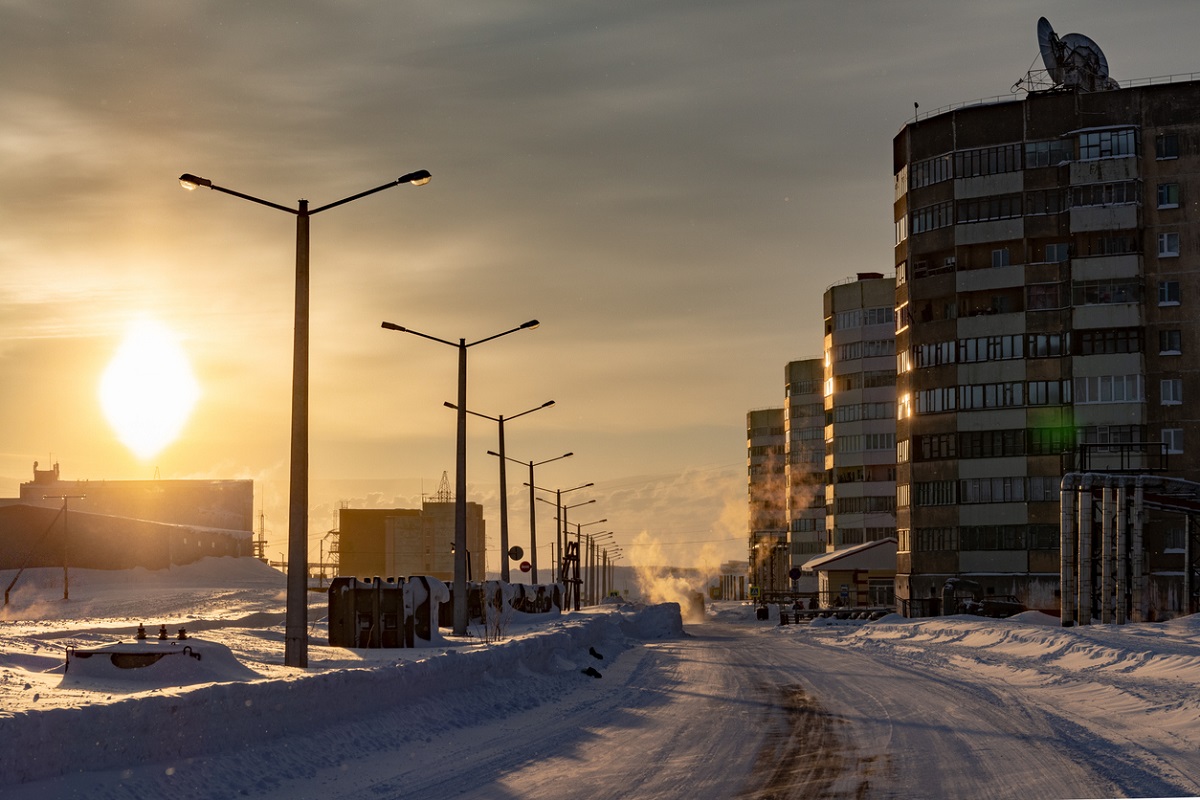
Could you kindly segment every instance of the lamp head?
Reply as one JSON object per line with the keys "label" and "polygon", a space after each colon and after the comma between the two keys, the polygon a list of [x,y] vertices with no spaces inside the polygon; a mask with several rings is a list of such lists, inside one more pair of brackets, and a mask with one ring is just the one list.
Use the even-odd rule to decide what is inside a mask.
{"label": "lamp head", "polygon": [[426,170],[419,170],[405,175],[398,179],[398,183],[408,183],[415,186],[422,186],[428,184],[431,179],[431,174]]}
{"label": "lamp head", "polygon": [[406,328],[391,322],[385,321],[381,323],[381,327],[385,329],[394,330],[403,332],[406,331]]}
{"label": "lamp head", "polygon": [[521,324],[518,329],[530,329],[537,328],[540,324],[538,320],[534,319]]}
{"label": "lamp head", "polygon": [[211,188],[212,184],[211,180],[188,173],[184,173],[179,179],[182,188],[191,191],[199,187]]}

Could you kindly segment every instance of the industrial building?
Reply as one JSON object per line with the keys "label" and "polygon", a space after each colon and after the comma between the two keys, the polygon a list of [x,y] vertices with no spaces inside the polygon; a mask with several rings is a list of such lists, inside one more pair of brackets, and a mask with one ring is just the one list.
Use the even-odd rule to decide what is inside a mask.
{"label": "industrial building", "polygon": [[33,480],[20,484],[19,497],[0,499],[0,569],[59,566],[102,569],[159,568],[189,563],[208,556],[253,556],[253,480],[140,480],[126,481],[62,480],[58,463],[46,471],[33,464]]}

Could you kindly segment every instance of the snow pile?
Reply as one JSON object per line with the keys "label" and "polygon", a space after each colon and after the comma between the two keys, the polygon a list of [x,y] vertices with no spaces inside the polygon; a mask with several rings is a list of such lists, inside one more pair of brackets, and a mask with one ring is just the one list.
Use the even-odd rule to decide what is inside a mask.
{"label": "snow pile", "polygon": [[[280,576],[238,564],[225,587],[225,576],[204,573],[215,565],[119,580],[113,575],[72,576],[72,600],[53,602],[54,581],[42,574],[44,592],[0,624],[0,697],[5,702],[0,724],[0,786],[72,773],[110,770],[147,762],[170,763],[214,753],[228,753],[307,730],[320,730],[326,741],[306,758],[335,764],[386,725],[389,741],[426,740],[430,727],[457,727],[500,716],[515,707],[530,707],[573,690],[603,673],[605,663],[638,641],[676,637],[683,632],[678,604],[643,607],[623,603],[549,620],[516,614],[501,642],[442,640],[440,647],[405,650],[352,650],[325,647],[323,594],[312,597],[309,667],[303,670],[281,667],[283,614],[266,610],[279,607]],[[172,628],[186,620],[187,631],[217,631],[228,646],[203,638],[192,643],[202,660],[171,654],[153,667],[121,670],[103,666],[102,655],[73,660],[64,678],[64,649],[105,650],[99,642],[132,641],[133,620],[115,620],[96,612],[115,606],[132,614],[136,604]],[[138,647],[183,646],[187,642],[150,640]],[[202,684],[194,681],[210,659],[213,669]],[[29,610],[56,611],[31,620]],[[191,608],[209,609],[203,616],[186,613]],[[261,623],[273,623],[278,629],[256,629]],[[229,619],[212,619],[223,608]],[[365,731],[355,721],[369,718]],[[78,612],[97,614],[85,621]]]}

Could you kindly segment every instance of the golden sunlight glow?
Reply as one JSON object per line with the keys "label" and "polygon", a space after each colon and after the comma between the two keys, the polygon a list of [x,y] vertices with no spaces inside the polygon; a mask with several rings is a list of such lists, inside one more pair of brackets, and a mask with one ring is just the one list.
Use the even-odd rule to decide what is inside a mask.
{"label": "golden sunlight glow", "polygon": [[120,440],[143,461],[156,455],[176,438],[187,420],[199,395],[199,387],[185,353],[172,332],[159,322],[140,320],[131,324],[124,340],[101,378],[99,396],[104,413]]}

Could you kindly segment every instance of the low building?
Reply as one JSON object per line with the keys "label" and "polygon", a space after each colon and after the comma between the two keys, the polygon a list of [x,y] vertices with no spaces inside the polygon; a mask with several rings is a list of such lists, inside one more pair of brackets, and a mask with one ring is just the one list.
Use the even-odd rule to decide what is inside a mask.
{"label": "low building", "polygon": [[894,583],[896,568],[897,541],[895,537],[887,537],[824,554],[806,562],[802,569],[815,572],[818,577],[818,594],[823,607],[849,606],[866,607],[893,606],[895,602]]}
{"label": "low building", "polygon": [[[423,501],[421,509],[339,509],[339,571],[341,575],[361,578],[424,575],[448,582],[454,579],[455,502],[451,500]],[[486,573],[485,549],[486,541],[482,505],[468,501],[466,533],[468,580],[482,580]]]}
{"label": "low building", "polygon": [[49,470],[40,470],[34,461],[34,480],[20,484],[20,497],[0,499],[0,569],[64,566],[99,569],[163,568],[213,556],[249,557],[253,555],[253,482],[249,480],[173,480],[117,481],[62,480],[58,463]]}

